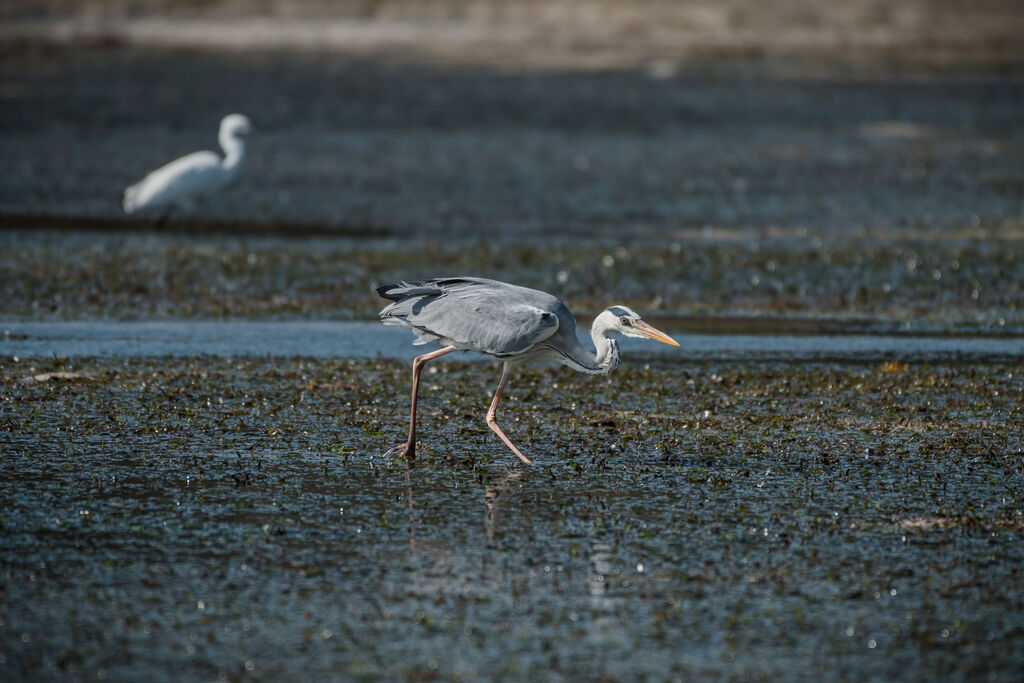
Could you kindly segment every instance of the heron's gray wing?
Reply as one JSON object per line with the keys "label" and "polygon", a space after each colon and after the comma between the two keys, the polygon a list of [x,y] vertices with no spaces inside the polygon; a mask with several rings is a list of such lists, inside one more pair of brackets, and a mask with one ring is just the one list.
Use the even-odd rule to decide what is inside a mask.
{"label": "heron's gray wing", "polygon": [[449,278],[413,283],[401,283],[378,289],[380,295],[395,301],[381,312],[381,319],[387,324],[400,324],[413,328],[421,338],[417,343],[436,340],[454,344],[459,348],[477,351],[501,357],[523,353],[539,342],[553,335],[560,327],[556,308],[563,305],[558,299],[545,293],[494,281],[470,278]]}

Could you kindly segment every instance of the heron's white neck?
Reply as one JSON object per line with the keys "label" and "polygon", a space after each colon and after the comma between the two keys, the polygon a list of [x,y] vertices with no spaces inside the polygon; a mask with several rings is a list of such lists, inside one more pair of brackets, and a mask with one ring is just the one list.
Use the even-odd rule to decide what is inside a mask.
{"label": "heron's white neck", "polygon": [[614,323],[603,313],[595,319],[591,329],[591,337],[595,348],[595,352],[592,365],[589,364],[581,368],[581,371],[591,374],[608,374],[618,367],[620,360],[618,343],[614,340],[609,338],[609,334],[615,327]]}
{"label": "heron's white neck", "polygon": [[218,135],[219,142],[225,153],[225,158],[220,165],[226,171],[235,171],[241,163],[244,157],[244,144],[232,128],[222,128]]}

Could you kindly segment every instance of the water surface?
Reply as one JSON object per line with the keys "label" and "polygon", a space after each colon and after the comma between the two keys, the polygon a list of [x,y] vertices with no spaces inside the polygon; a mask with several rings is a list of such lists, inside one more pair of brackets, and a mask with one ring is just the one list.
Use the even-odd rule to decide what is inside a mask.
{"label": "water surface", "polygon": [[[0,353],[23,358],[44,357],[114,357],[215,355],[227,357],[244,356],[305,356],[325,358],[386,358],[407,360],[437,345],[412,346],[413,335],[405,329],[368,322],[301,321],[277,322],[238,321],[90,322],[24,322],[3,324],[4,335],[0,340]],[[656,357],[668,360],[755,360],[893,359],[922,361],[937,360],[981,360],[1018,359],[1024,356],[1024,338],[1012,337],[879,335],[867,334],[678,334],[671,322],[663,327],[674,334],[682,346],[681,350],[641,340],[620,339],[622,350],[635,359]],[[589,346],[590,341],[581,335],[581,342]],[[469,352],[465,358],[482,358]]]}

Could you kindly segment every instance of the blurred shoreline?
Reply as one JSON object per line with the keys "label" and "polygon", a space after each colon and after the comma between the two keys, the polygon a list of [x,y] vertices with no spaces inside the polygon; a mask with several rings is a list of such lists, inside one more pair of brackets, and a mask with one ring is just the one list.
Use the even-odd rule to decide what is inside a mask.
{"label": "blurred shoreline", "polygon": [[471,1],[455,3],[281,1],[256,3],[208,2],[201,5],[169,1],[95,4],[57,0],[21,3],[0,13],[0,44],[8,54],[40,45],[125,47],[225,51],[327,51],[351,56],[391,58],[441,64],[473,64],[519,69],[646,69],[654,77],[668,78],[687,68],[737,60],[759,61],[779,74],[794,77],[874,77],[892,73],[977,72],[1024,75],[1024,12],[1018,3],[996,0],[969,4],[929,0],[898,3],[858,0],[837,5],[800,0],[776,0],[766,3],[649,0],[627,4],[598,0],[575,0],[560,3]]}

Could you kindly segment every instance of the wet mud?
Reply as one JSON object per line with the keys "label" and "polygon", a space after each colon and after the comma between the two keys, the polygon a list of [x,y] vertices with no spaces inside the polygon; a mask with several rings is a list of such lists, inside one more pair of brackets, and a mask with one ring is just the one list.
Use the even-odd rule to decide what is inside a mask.
{"label": "wet mud", "polygon": [[482,420],[498,369],[484,363],[435,362],[424,376],[419,457],[413,463],[381,457],[405,433],[409,368],[396,360],[164,358],[0,361],[1,488],[2,666],[7,676],[171,680],[311,677],[441,679],[536,677],[604,679],[733,677],[775,679],[1013,679],[1024,663],[1024,609],[1019,572],[1024,560],[1024,439],[1020,363],[963,364],[707,362],[628,364],[607,378],[587,378],[562,370],[528,370],[514,379],[498,419],[537,465],[522,469]]}

